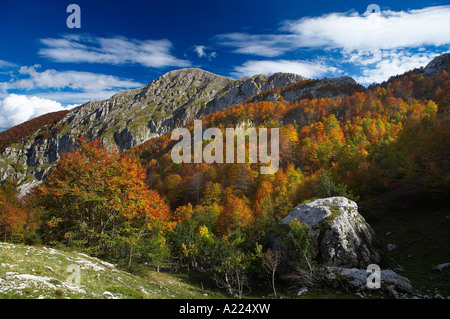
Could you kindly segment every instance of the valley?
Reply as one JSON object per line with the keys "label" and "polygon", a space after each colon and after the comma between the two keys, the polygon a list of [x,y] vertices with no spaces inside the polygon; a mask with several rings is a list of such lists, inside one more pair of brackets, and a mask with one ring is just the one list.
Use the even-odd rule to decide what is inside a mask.
{"label": "valley", "polygon": [[[182,299],[271,298],[299,299],[356,298],[379,299],[449,299],[449,282],[450,212],[447,205],[450,192],[449,141],[450,53],[437,57],[424,68],[415,69],[366,88],[349,77],[313,79],[290,73],[279,73],[232,79],[195,68],[186,68],[168,72],[142,88],[123,91],[105,100],[88,102],[68,112],[50,113],[0,133],[0,239],[0,298]],[[280,164],[275,172],[266,175],[262,170],[268,161],[233,160],[239,151],[246,160],[261,140],[249,138],[240,150],[233,144],[232,162],[220,150],[231,148],[225,139],[215,139],[210,145],[207,138],[185,152],[185,161],[174,161],[172,153],[177,144],[172,135],[183,130],[187,143],[198,141],[198,134],[227,136],[227,130],[240,128],[248,133],[269,129],[279,133],[277,154],[271,146],[272,163]],[[369,290],[365,284],[365,267],[375,263],[387,274],[380,290]],[[67,283],[69,265],[81,266],[81,287]],[[196,161],[195,147],[219,161]],[[285,218],[295,213],[298,218]]]}

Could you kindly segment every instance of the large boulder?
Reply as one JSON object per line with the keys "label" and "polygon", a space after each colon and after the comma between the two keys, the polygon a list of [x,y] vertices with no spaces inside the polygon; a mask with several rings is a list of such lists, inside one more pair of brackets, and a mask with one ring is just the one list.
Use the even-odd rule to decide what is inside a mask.
{"label": "large boulder", "polygon": [[380,260],[380,254],[375,244],[374,236],[374,232],[370,226],[358,212],[358,207],[356,203],[344,197],[329,197],[331,198],[318,199],[311,202],[301,204],[294,208],[280,223],[287,225],[295,219],[308,225],[313,233],[313,244],[317,250],[320,260],[324,265],[329,266],[348,268],[365,268],[370,264],[378,263]]}

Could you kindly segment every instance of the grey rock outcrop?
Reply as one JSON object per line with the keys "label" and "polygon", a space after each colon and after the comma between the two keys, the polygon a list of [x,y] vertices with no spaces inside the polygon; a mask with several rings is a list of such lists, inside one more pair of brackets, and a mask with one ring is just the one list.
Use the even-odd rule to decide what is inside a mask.
{"label": "grey rock outcrop", "polygon": [[441,272],[448,268],[450,268],[450,263],[444,263],[440,264],[434,267],[433,269]]}
{"label": "grey rock outcrop", "polygon": [[281,99],[285,101],[294,102],[306,98],[342,97],[351,92],[346,90],[362,91],[363,87],[356,82],[352,77],[340,77],[338,78],[326,78],[314,80],[310,79],[303,81],[294,87],[290,87],[288,86],[283,88],[278,92],[269,92],[257,95],[252,99],[253,102],[264,101],[277,101]]}
{"label": "grey rock outcrop", "polygon": [[197,114],[197,117],[213,113],[229,106],[241,103],[248,99],[252,98],[260,93],[284,86],[286,86],[306,79],[298,74],[282,73],[276,73],[270,76],[266,75],[258,75],[251,77],[247,77],[237,80],[224,88],[218,93],[216,97],[202,106]]}
{"label": "grey rock outcrop", "polygon": [[356,203],[344,197],[329,197],[331,198],[318,199],[306,204],[297,205],[280,223],[287,225],[294,219],[306,224],[312,229],[313,235],[313,243],[317,250],[322,263],[327,266],[351,268],[364,268],[373,263],[378,263],[381,259],[380,254],[375,244],[374,236],[374,232],[370,226],[358,212],[358,207]]}
{"label": "grey rock outcrop", "polygon": [[449,72],[450,72],[450,53],[448,53],[435,57],[432,61],[428,63],[423,72],[425,76],[435,76],[439,75],[445,70]]}
{"label": "grey rock outcrop", "polygon": [[369,274],[365,269],[332,267],[327,267],[327,281],[333,286],[338,287],[342,287],[349,290],[363,291],[373,289],[380,289],[385,291],[391,295],[394,299],[398,297],[398,292],[408,293],[412,293],[412,285],[408,279],[399,275],[393,271],[388,269],[380,271],[380,284],[379,288],[369,288],[367,283]]}

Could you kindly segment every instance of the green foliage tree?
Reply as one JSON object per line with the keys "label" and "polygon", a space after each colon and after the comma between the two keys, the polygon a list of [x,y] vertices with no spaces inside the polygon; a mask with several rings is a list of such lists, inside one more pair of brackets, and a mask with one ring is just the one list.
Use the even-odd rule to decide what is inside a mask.
{"label": "green foliage tree", "polygon": [[244,240],[240,235],[236,236],[232,235],[224,238],[220,241],[217,242],[216,248],[214,272],[213,278],[219,288],[226,289],[229,295],[236,298],[241,299],[244,294],[252,292],[248,279],[248,274],[252,268],[252,266],[255,262],[260,261],[262,253],[262,246],[256,243],[253,251],[247,252],[241,247]]}
{"label": "green foliage tree", "polygon": [[298,268],[303,269],[308,268],[311,272],[313,268],[313,263],[315,256],[315,252],[314,248],[312,244],[312,235],[310,227],[307,224],[299,222],[296,218],[290,222],[289,227],[289,232],[286,239],[286,242],[295,255],[295,257],[291,262],[290,260],[290,265],[293,269]]}
{"label": "green foliage tree", "polygon": [[315,187],[315,196],[319,197],[323,197],[342,196],[346,197],[349,199],[357,201],[359,197],[354,195],[348,188],[347,186],[343,184],[335,183],[331,175],[328,171],[323,169],[318,176],[316,180]]}

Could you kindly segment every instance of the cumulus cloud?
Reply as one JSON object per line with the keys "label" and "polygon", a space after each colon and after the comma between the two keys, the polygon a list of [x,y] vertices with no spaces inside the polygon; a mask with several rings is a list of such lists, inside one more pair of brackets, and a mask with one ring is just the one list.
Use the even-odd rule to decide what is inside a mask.
{"label": "cumulus cloud", "polygon": [[139,64],[148,67],[159,68],[172,66],[181,67],[186,67],[191,65],[190,61],[179,59],[171,54],[172,44],[169,40],[165,39],[159,40],[139,40],[118,36],[109,38],[97,37],[86,35],[66,35],[59,38],[47,38],[41,39],[41,43],[47,47],[39,50],[41,56],[49,58],[53,61],[60,62],[87,63],[96,63],[120,65],[123,64]]}
{"label": "cumulus cloud", "polygon": [[246,62],[241,66],[236,67],[233,75],[237,77],[248,76],[252,76],[258,74],[272,74],[277,72],[290,73],[294,73],[309,78],[319,77],[328,72],[336,73],[339,69],[320,63],[315,63],[303,61],[279,60],[274,61],[268,60],[257,61],[253,60]]}
{"label": "cumulus cloud", "polygon": [[404,47],[418,47],[426,45],[438,46],[450,44],[450,5],[424,8],[417,10],[401,11],[397,12],[388,10],[370,14],[331,13],[320,17],[307,18],[285,23],[284,29],[298,36],[296,46],[301,47],[327,47],[351,49],[392,49]]}
{"label": "cumulus cloud", "polygon": [[40,71],[40,65],[24,66],[13,72],[10,81],[6,82],[0,82],[0,129],[6,129],[43,114],[60,110],[68,109],[91,100],[101,100],[106,99],[119,92],[128,89],[140,87],[144,86],[144,84],[132,80],[119,78],[115,76],[88,72],[68,71],[58,71],[51,69]]}
{"label": "cumulus cloud", "polygon": [[[48,113],[67,109],[58,102],[33,96],[20,95],[14,94],[10,94],[0,101],[0,129],[6,129],[24,122],[38,116]],[[74,107],[72,106],[68,106],[67,108]]]}
{"label": "cumulus cloud", "polygon": [[235,48],[233,52],[238,53],[272,57],[279,56],[289,51],[301,48],[337,48],[350,50],[377,49],[393,49],[405,47],[438,46],[450,44],[450,5],[424,8],[417,10],[401,11],[397,12],[388,10],[375,13],[369,13],[359,14],[355,12],[347,13],[332,13],[317,17],[307,17],[293,21],[285,21],[277,33],[265,34],[230,33],[217,35],[213,38],[221,45]]}

